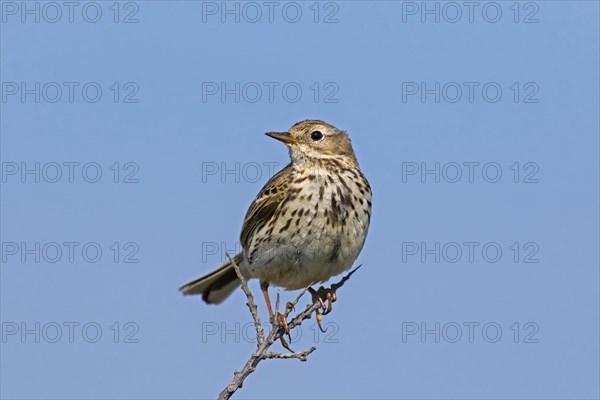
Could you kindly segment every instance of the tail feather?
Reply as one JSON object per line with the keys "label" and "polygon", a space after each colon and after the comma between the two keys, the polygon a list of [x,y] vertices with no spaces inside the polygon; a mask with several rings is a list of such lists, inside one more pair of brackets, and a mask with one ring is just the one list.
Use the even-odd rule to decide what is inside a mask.
{"label": "tail feather", "polygon": [[[215,270],[208,274],[190,282],[182,286],[179,290],[185,295],[197,295],[201,294],[204,301],[209,304],[218,304],[225,300],[241,283],[238,277],[231,261],[228,261]],[[232,258],[239,267],[242,260],[242,255],[241,253]]]}

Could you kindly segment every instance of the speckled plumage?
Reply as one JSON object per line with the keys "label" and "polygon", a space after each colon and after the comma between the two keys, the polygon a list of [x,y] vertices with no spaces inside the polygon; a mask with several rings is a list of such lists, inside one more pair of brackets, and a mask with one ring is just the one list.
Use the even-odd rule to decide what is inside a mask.
{"label": "speckled plumage", "polygon": [[[371,214],[371,187],[360,169],[347,134],[331,125],[319,120],[306,120],[293,125],[288,132],[267,134],[289,145],[291,163],[268,181],[250,206],[245,218],[240,238],[243,250],[235,259],[244,276],[291,290],[299,289],[322,282],[349,269],[360,253],[367,235]],[[181,287],[184,294],[202,294],[207,303],[220,303],[239,283],[229,262],[210,274]]]}

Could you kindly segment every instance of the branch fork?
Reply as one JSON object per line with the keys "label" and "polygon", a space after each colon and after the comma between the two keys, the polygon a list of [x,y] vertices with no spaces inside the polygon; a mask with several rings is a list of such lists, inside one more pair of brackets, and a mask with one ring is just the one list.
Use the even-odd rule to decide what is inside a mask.
{"label": "branch fork", "polygon": [[[301,361],[307,361],[309,355],[317,349],[314,346],[306,350],[295,352],[291,350],[283,338],[285,333],[283,328],[275,319],[272,329],[266,337],[260,319],[258,311],[253,295],[248,286],[247,281],[242,275],[238,266],[232,258],[227,255],[233,266],[241,282],[241,286],[246,296],[247,300],[246,304],[252,316],[256,331],[257,337],[257,349],[253,352],[241,371],[235,372],[232,381],[220,393],[218,399],[223,400],[229,399],[237,390],[241,388],[244,381],[256,368],[260,361],[267,359],[297,359]],[[315,299],[311,305],[307,305],[304,311],[300,312],[288,322],[288,328],[291,330],[298,326],[305,320],[310,318],[313,312],[317,312],[322,305],[322,303],[319,299]],[[301,298],[309,288],[305,288],[292,302],[287,304],[285,312],[285,319],[287,320],[290,314]],[[269,349],[277,340],[281,340],[284,347],[291,352],[285,353],[269,351]],[[334,292],[341,287],[360,266],[359,266],[346,275],[338,283],[331,285],[331,290]],[[279,308],[280,297],[278,291],[276,303],[276,313]]]}

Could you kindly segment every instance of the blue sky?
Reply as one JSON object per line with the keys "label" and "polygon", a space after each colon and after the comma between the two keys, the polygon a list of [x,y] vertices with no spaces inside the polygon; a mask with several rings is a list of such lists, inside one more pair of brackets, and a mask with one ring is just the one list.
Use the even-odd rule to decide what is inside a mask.
{"label": "blue sky", "polygon": [[[219,265],[224,253],[239,250],[239,234],[245,210],[266,180],[289,161],[285,147],[262,133],[285,129],[302,119],[320,118],[348,131],[362,168],[373,189],[373,217],[367,242],[357,262],[365,265],[341,291],[333,313],[325,317],[328,333],[319,333],[312,319],[297,332],[291,348],[318,347],[307,363],[268,359],[249,377],[237,398],[509,398],[599,398],[599,334],[599,79],[598,3],[591,1],[489,2],[321,2],[229,3],[192,1],[82,2],[69,7],[57,2],[0,2],[1,83],[1,319],[1,398],[103,399],[214,398],[254,349],[250,316],[241,290],[220,306],[207,306],[198,298],[183,298],[176,288]],[[259,297],[261,314],[266,321],[266,308]]]}

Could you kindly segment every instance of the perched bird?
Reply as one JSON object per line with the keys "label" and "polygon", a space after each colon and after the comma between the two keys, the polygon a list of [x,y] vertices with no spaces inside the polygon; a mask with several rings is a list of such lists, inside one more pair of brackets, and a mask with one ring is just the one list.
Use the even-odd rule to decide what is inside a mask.
{"label": "perched bird", "polygon": [[[272,321],[274,317],[268,293],[269,283],[292,291],[322,282],[349,269],[359,255],[367,235],[371,214],[371,187],[360,169],[347,133],[321,120],[305,120],[294,125],[286,132],[269,132],[265,134],[288,145],[291,163],[271,178],[255,198],[245,217],[241,234],[242,251],[233,258],[245,278],[258,278]],[[218,304],[225,300],[241,283],[232,264],[230,260],[212,272],[181,287],[181,291],[186,295],[200,294],[208,304]],[[314,297],[317,291],[311,290]]]}

